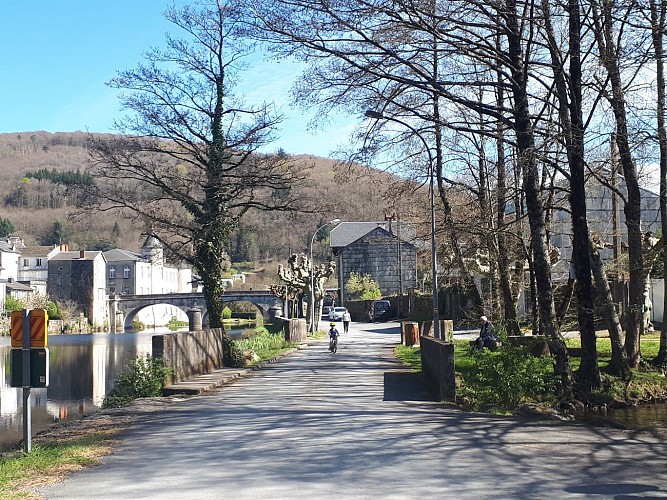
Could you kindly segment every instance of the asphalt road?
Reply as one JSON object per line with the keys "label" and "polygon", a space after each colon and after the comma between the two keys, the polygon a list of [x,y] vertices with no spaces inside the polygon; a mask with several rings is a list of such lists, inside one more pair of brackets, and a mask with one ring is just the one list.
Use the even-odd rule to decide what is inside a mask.
{"label": "asphalt road", "polygon": [[429,400],[429,394],[414,375],[407,372],[393,360],[392,348],[400,338],[395,324],[353,324],[350,333],[341,336],[337,354],[328,353],[326,341],[307,348],[208,395],[188,399],[156,415],[153,422],[136,426],[125,433],[116,453],[103,459],[103,464],[76,474],[62,483],[41,490],[47,498],[108,499],[355,499],[470,499],[667,498],[667,443],[645,433],[570,424],[524,421],[459,411]]}

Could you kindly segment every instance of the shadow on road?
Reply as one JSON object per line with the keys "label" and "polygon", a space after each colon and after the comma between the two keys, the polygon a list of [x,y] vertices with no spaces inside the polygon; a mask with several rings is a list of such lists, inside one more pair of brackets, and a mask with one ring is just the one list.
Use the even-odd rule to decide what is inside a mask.
{"label": "shadow on road", "polygon": [[402,372],[397,372],[393,371],[384,373],[384,401],[436,401],[429,389],[421,373],[417,373],[408,371]]}

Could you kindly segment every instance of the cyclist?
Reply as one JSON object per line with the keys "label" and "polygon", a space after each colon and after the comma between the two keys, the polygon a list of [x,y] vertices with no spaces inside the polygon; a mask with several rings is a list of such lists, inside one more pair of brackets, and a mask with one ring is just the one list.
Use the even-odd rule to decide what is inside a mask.
{"label": "cyclist", "polygon": [[337,346],[337,340],[339,335],[340,335],[337,329],[336,328],[336,323],[332,321],[331,323],[330,321],[330,327],[331,327],[328,333],[330,338],[329,349],[332,352],[336,352]]}

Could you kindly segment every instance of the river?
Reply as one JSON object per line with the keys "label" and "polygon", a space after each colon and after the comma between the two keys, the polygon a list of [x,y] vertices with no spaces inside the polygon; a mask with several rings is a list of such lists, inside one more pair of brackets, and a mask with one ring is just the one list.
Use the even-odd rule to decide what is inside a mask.
{"label": "river", "polygon": [[[50,335],[48,339],[49,357],[49,386],[45,388],[31,388],[32,430],[34,434],[48,429],[58,422],[76,420],[100,407],[106,394],[113,386],[113,381],[139,355],[150,354],[152,349],[152,336],[161,330],[152,330],[140,333],[69,335]],[[10,337],[0,337],[0,373],[4,374],[0,388],[0,452],[13,451],[22,438],[22,388],[10,387]],[[237,331],[231,330],[230,335],[240,334],[241,330]]]}

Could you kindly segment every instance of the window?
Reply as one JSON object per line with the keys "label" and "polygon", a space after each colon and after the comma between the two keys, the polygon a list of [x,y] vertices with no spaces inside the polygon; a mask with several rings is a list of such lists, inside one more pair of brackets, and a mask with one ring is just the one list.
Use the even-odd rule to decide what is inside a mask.
{"label": "window", "polygon": [[110,279],[114,279],[115,277],[115,267],[113,266],[109,268],[109,277]]}
{"label": "window", "polygon": [[58,271],[61,272],[63,271],[63,266],[58,266]]}
{"label": "window", "polygon": [[29,265],[29,259],[23,259],[23,265],[24,267],[28,267]]}
{"label": "window", "polygon": [[36,258],[36,265],[37,267],[41,267],[42,265],[42,259],[40,258]]}
{"label": "window", "polygon": [[130,268],[129,266],[125,266],[123,270],[123,277],[126,278],[130,278]]}
{"label": "window", "polygon": [[122,293],[126,295],[129,294],[129,287],[123,287],[123,291]]}

